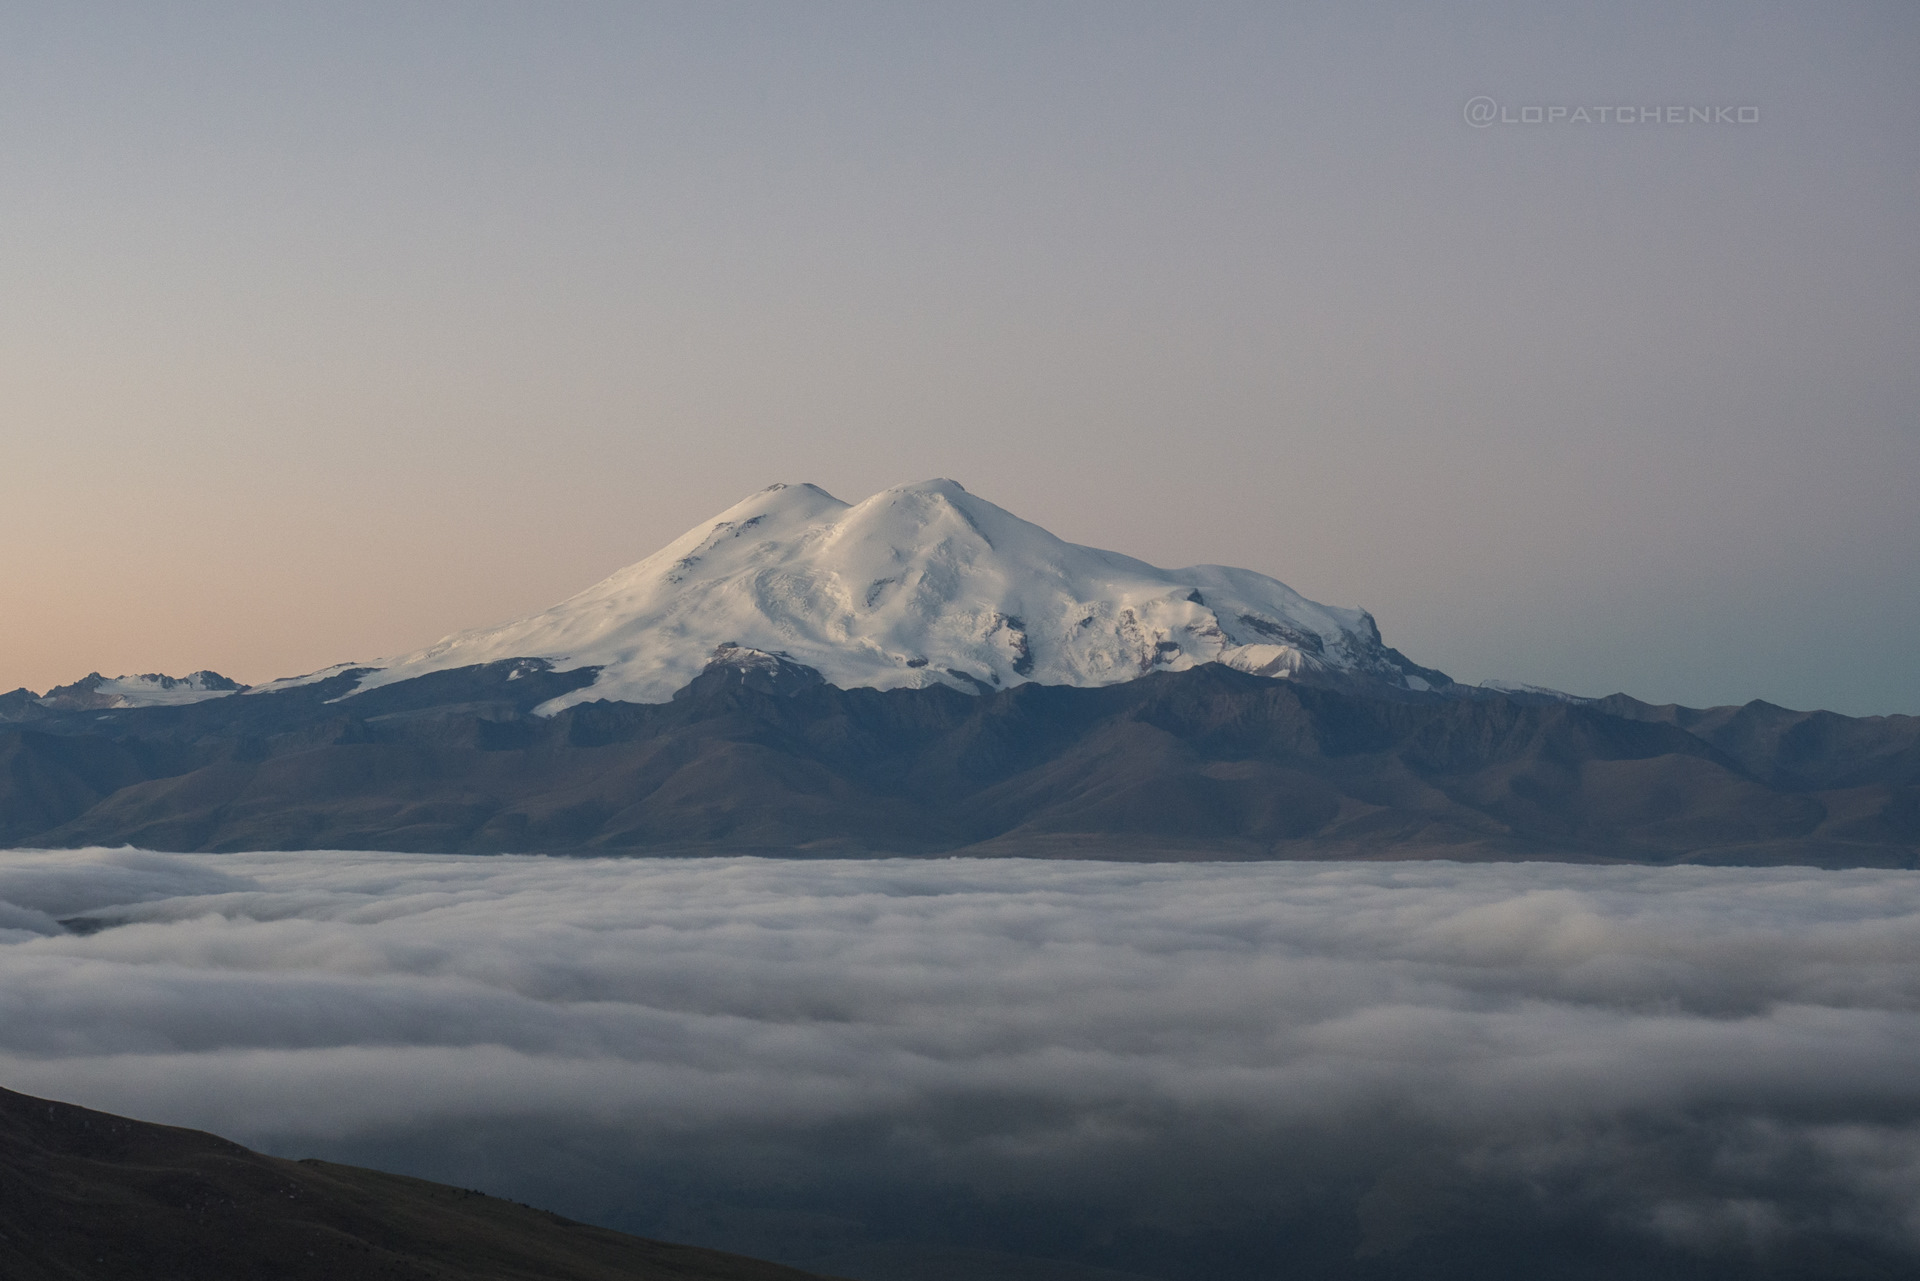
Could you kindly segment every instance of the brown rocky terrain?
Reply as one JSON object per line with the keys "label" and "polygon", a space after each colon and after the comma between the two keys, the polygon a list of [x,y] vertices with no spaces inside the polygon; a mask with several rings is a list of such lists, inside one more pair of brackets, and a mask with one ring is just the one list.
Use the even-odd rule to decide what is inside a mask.
{"label": "brown rocky terrain", "polygon": [[123,843],[164,850],[356,848],[460,852],[971,854],[1141,858],[1522,858],[1854,866],[1920,866],[1920,717],[1851,718],[1760,704],[1705,710],[1649,706],[1621,696],[1592,703],[1496,693],[1442,697],[1260,678],[1215,665],[1094,689],[1025,685],[975,697],[944,688],[882,691],[772,681],[716,667],[667,704],[586,703],[543,718],[531,709],[594,675],[533,669],[524,661],[438,673],[346,698],[353,676],[265,694],[234,695],[185,706],[32,716],[0,726],[0,843],[54,846]]}

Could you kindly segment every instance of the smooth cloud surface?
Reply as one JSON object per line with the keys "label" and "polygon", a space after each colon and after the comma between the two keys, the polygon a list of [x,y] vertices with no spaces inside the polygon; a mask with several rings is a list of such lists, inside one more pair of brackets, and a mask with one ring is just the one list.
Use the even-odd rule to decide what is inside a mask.
{"label": "smooth cloud surface", "polygon": [[1920,1255],[1920,874],[1895,872],[1346,864],[1138,865],[965,860],[856,862],[581,860],[332,853],[181,856],[97,850],[0,854],[0,1085],[215,1131],[279,1151],[357,1159],[503,1191],[625,1226],[802,1257],[889,1236],[965,1240],[1155,1272],[1259,1275],[1272,1242],[1340,1276],[1458,1240],[1606,1239],[1606,1249],[1706,1260],[1839,1249],[1886,1262]]}

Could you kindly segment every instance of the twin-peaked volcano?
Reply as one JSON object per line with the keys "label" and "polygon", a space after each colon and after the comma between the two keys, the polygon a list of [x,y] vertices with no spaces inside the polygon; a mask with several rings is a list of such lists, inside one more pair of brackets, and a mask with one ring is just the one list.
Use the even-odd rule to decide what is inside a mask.
{"label": "twin-peaked volcano", "polygon": [[662,550],[547,611],[509,624],[452,635],[431,647],[381,664],[359,686],[365,690],[441,670],[518,658],[542,658],[561,670],[598,666],[598,680],[542,707],[547,714],[585,700],[665,703],[714,663],[763,667],[790,680],[821,680],[843,688],[948,685],[978,693],[1027,682],[1089,688],[1217,661],[1253,674],[1349,673],[1414,691],[1451,684],[1443,674],[1414,665],[1385,644],[1365,611],[1322,606],[1255,571],[1208,565],[1168,571],[1119,554],[1069,543],[944,479],[889,489],[853,506],[812,485],[774,485],[694,528]]}
{"label": "twin-peaked volcano", "polygon": [[1367,613],[1314,604],[1264,574],[1215,566],[1171,570],[1063,541],[944,480],[891,489],[852,507],[809,485],[767,489],[590,589],[530,619],[453,636],[416,654],[223,693],[216,678],[89,680],[53,696],[0,694],[0,843],[192,849],[369,849],[499,852],[1013,854],[1029,857],[1510,857],[1914,867],[1920,856],[1920,719],[1791,712],[1766,705],[1700,710],[1456,684],[1386,648]]}

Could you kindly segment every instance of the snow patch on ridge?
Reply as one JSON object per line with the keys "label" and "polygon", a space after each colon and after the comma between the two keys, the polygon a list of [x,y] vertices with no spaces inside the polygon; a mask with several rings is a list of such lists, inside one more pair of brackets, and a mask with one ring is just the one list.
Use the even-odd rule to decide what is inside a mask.
{"label": "snow patch on ridge", "polygon": [[40,706],[56,710],[112,710],[138,707],[184,705],[245,691],[248,687],[214,672],[203,670],[179,678],[153,673],[107,678],[96,672],[72,684],[53,688],[37,700]]}
{"label": "snow patch on ridge", "polygon": [[244,693],[251,695],[269,693],[316,684],[352,672],[365,672],[375,670],[378,664],[359,664],[347,662],[335,664],[311,673],[299,676],[280,678],[243,689]]}
{"label": "snow patch on ridge", "polygon": [[1482,681],[1476,688],[1508,696],[1574,704],[1592,703],[1595,699],[1574,695],[1560,690],[1538,685],[1491,679]]}
{"label": "snow patch on ridge", "polygon": [[774,485],[696,527],[656,553],[544,612],[500,626],[464,632],[382,664],[360,682],[362,691],[437,671],[519,657],[544,657],[562,669],[599,666],[597,682],[541,706],[543,713],[598,699],[662,704],[696,678],[722,653],[771,655],[842,687],[903,688],[945,684],[971,693],[1025,683],[1100,686],[1216,661],[1259,675],[1290,677],[1313,671],[1361,673],[1409,690],[1448,682],[1384,646],[1370,614],[1312,603],[1277,580],[1249,570],[1207,564],[1169,571],[1120,554],[1069,543],[944,479],[889,489],[849,505],[814,485]]}

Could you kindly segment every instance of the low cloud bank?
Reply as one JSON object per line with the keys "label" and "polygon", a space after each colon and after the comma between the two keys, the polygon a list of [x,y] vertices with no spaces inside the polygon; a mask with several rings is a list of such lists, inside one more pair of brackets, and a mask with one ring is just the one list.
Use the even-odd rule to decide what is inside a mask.
{"label": "low cloud bank", "polygon": [[1685,1266],[1905,1267],[1920,1259],[1920,873],[1423,864],[1126,865],[967,860],[856,862],[586,860],[347,854],[183,856],[92,850],[0,853],[0,1085],[218,1132],[276,1151],[377,1163],[513,1194],[621,1225],[805,1258],[892,1236],[991,1245],[1168,1275],[1268,1276],[1280,1250],[1301,1275],[1384,1275],[1413,1257],[1481,1268],[1553,1250]]}

